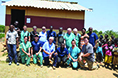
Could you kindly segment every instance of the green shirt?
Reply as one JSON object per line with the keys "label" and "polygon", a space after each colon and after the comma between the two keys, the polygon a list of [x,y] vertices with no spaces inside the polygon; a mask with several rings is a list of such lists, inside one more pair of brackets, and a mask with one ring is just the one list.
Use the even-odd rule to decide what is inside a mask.
{"label": "green shirt", "polygon": [[68,50],[70,54],[73,59],[77,59],[79,55],[78,54],[80,53],[80,49],[78,47],[74,47],[74,48],[73,50],[71,46]]}
{"label": "green shirt", "polygon": [[79,40],[79,39],[81,36],[78,32],[76,36],[75,34],[74,36],[76,43],[77,48],[79,45],[78,46]]}
{"label": "green shirt", "polygon": [[25,36],[29,37],[30,35],[30,34],[27,30],[26,32],[22,31],[21,32],[21,36],[20,41],[23,42],[24,42],[24,38]]}
{"label": "green shirt", "polygon": [[26,52],[28,53],[28,49],[33,46],[31,44],[28,40],[26,44],[24,42],[20,44],[20,49],[21,55],[22,55],[26,54],[22,51],[22,49]]}
{"label": "green shirt", "polygon": [[72,33],[69,35],[67,32],[64,36],[65,42],[66,40],[66,45],[67,49],[72,46],[71,42],[74,38],[74,34]]}

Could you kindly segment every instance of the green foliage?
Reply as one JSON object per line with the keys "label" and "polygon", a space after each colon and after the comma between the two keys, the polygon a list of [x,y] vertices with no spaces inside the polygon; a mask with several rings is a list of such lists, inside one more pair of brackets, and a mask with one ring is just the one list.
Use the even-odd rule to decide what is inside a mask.
{"label": "green foliage", "polygon": [[0,38],[5,37],[5,34],[4,33],[0,33]]}
{"label": "green foliage", "polygon": [[95,30],[92,31],[95,32],[98,36],[99,37],[101,35],[105,36],[103,35],[107,34],[109,37],[110,38],[111,36],[115,36],[113,37],[118,38],[118,32],[116,32],[112,30],[108,30],[104,32]]}
{"label": "green foliage", "polygon": [[0,25],[0,32],[5,32],[5,26],[4,25]]}

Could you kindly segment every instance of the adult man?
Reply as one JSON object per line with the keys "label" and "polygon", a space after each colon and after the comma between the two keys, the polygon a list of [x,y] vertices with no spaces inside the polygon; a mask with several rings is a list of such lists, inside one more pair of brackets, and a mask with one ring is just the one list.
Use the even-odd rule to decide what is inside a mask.
{"label": "adult man", "polygon": [[89,38],[88,37],[84,37],[84,39],[85,45],[83,45],[81,55],[80,53],[79,59],[79,63],[82,69],[83,68],[84,68],[85,63],[83,61],[85,60],[87,63],[89,70],[97,69],[99,67],[95,66],[97,67],[93,67],[93,64],[95,60],[94,52],[93,51],[93,47],[89,42]]}
{"label": "adult man", "polygon": [[[25,36],[24,39],[24,43],[23,41],[20,45],[21,58],[21,61],[24,65],[26,62],[26,66],[29,66],[30,65],[30,61],[31,57],[30,49],[32,46],[30,42],[31,41],[27,41],[28,39],[27,38],[29,37]],[[27,57],[27,62],[26,60]]]}
{"label": "adult man", "polygon": [[79,34],[77,28],[74,28],[73,30],[75,38],[76,44],[76,46],[80,48],[81,35]]}
{"label": "adult man", "polygon": [[17,32],[19,37],[18,38],[18,42],[20,40],[20,36],[21,32],[19,26],[20,28],[19,23],[20,22],[16,21],[14,23],[14,27]]}
{"label": "adult man", "polygon": [[93,28],[91,26],[89,29],[89,34],[88,32],[89,38],[89,43],[92,44],[93,48],[94,48],[94,52],[96,52],[96,46],[98,38],[97,34],[93,32]]}
{"label": "adult man", "polygon": [[71,63],[72,63],[74,69],[76,69],[78,66],[78,59],[79,61],[78,57],[80,52],[80,50],[76,45],[76,44],[75,40],[72,40],[71,43],[72,45],[73,46],[68,49],[69,53],[69,60],[67,60],[67,65],[71,66],[70,62]]}
{"label": "adult man", "polygon": [[37,32],[37,27],[35,26],[33,26],[33,31],[31,32],[30,33],[31,42],[35,40],[34,38],[36,34],[40,34]]}
{"label": "adult man", "polygon": [[11,25],[9,26],[9,30],[6,35],[6,43],[8,52],[9,62],[10,60],[9,65],[11,65],[13,59],[13,55],[15,58],[15,62],[18,66],[19,64],[17,61],[17,55],[16,48],[18,48],[18,35],[16,31],[15,32],[14,27],[15,26]]}
{"label": "adult man", "polygon": [[26,35],[29,42],[30,40],[30,34],[27,30],[27,26],[25,25],[24,24],[23,31],[21,31],[21,34],[20,43],[24,42],[24,38]]}
{"label": "adult man", "polygon": [[65,44],[63,43],[61,43],[61,46],[57,48],[56,53],[57,51],[58,57],[57,66],[58,64],[58,67],[62,60],[63,63],[61,64],[64,65],[64,64],[69,57],[68,53],[69,55],[67,48],[65,48]]}
{"label": "adult man", "polygon": [[66,34],[63,32],[63,28],[61,26],[59,29],[59,33],[57,34],[58,42],[58,46],[60,47],[63,42],[64,44],[64,38],[62,37]]}
{"label": "adult man", "polygon": [[69,28],[68,27],[67,32],[64,36],[64,43],[66,43],[66,48],[68,49],[72,46],[71,42],[74,38],[74,34],[72,32],[71,28]]}
{"label": "adult man", "polygon": [[49,41],[49,37],[54,37],[53,43],[56,44],[56,33],[57,32],[53,31],[53,26],[50,26],[50,30],[48,31],[47,32],[47,38]]}
{"label": "adult man", "polygon": [[42,68],[43,66],[43,58],[41,50],[42,50],[42,44],[40,43],[38,34],[36,34],[34,38],[36,40],[32,41],[32,44],[31,53],[33,60],[34,64],[37,64],[37,58],[41,59],[40,60],[40,64]]}
{"label": "adult man", "polygon": [[39,41],[40,41],[42,45],[47,41],[47,36],[46,27],[44,26],[43,25],[42,30],[43,31],[39,32],[39,39],[40,37]]}
{"label": "adult man", "polygon": [[14,27],[17,28],[19,28],[19,22],[17,21],[14,22]]}
{"label": "adult man", "polygon": [[55,46],[53,42],[54,38],[53,37],[49,37],[49,41],[45,42],[43,46],[43,50],[44,60],[45,65],[49,65],[49,58],[50,60],[53,56],[54,57],[53,68],[54,69],[55,69],[57,61],[57,57],[58,57],[56,52],[55,54]]}

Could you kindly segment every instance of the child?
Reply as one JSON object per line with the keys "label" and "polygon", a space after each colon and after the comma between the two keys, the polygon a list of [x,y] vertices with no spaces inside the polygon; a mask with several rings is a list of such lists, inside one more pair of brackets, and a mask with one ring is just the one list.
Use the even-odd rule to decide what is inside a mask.
{"label": "child", "polygon": [[109,65],[112,61],[112,53],[113,47],[111,46],[111,42],[109,40],[108,44],[109,45],[105,47],[105,65],[106,67],[106,64],[108,69]]}
{"label": "child", "polygon": [[113,61],[113,70],[115,70],[115,66],[116,64],[118,68],[118,38],[116,39],[115,40],[115,47],[113,49],[114,58]]}
{"label": "child", "polygon": [[98,61],[100,64],[101,65],[102,65],[102,61],[103,61],[102,57],[103,57],[102,44],[100,42],[98,48],[97,46],[96,55],[96,62],[98,67],[100,68],[99,64],[98,66]]}

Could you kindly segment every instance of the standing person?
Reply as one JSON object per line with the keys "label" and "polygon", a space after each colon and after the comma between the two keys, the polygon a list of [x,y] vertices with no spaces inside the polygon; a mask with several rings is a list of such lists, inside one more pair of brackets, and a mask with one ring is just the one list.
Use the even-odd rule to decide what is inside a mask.
{"label": "standing person", "polygon": [[57,38],[56,33],[57,32],[53,31],[53,26],[50,26],[50,30],[48,31],[47,32],[47,38],[49,41],[49,37],[54,37],[53,43],[56,44],[56,36]]}
{"label": "standing person", "polygon": [[103,41],[103,45],[102,45],[104,58],[105,60],[105,55],[106,51],[105,53],[105,47],[109,45],[108,44],[109,39],[107,34],[105,34]]}
{"label": "standing person", "polygon": [[62,67],[66,62],[66,61],[69,57],[68,53],[69,55],[67,48],[65,48],[65,44],[63,43],[61,43],[60,47],[57,48],[56,51],[58,55],[57,67],[58,66],[61,64],[61,60],[62,62]]}
{"label": "standing person", "polygon": [[[24,43],[23,41],[20,45],[21,58],[21,61],[24,65],[26,62],[26,66],[29,66],[30,64],[31,54],[30,53],[30,49],[32,46],[30,42],[26,40],[28,40],[28,37],[26,35],[24,38]],[[27,62],[26,60],[27,57]]]}
{"label": "standing person", "polygon": [[7,44],[6,48],[7,46],[9,60],[10,61],[9,64],[10,66],[12,64],[13,56],[15,57],[15,62],[17,65],[18,67],[19,63],[17,61],[17,55],[16,48],[18,48],[18,35],[16,31],[15,32],[14,27],[15,26],[11,25],[10,24],[8,32],[6,34],[6,46]]}
{"label": "standing person", "polygon": [[20,41],[20,36],[21,32],[19,26],[20,28],[19,23],[20,22],[16,21],[14,23],[14,27],[17,32],[19,37],[18,36],[18,41]]}
{"label": "standing person", "polygon": [[31,32],[30,33],[31,42],[35,40],[34,38],[36,34],[40,34],[37,32],[37,27],[35,26],[33,26],[33,31]]}
{"label": "standing person", "polygon": [[74,28],[73,30],[75,38],[76,44],[76,46],[80,48],[81,35],[79,34],[77,28]]}
{"label": "standing person", "polygon": [[14,27],[15,29],[19,29],[20,25],[19,27],[19,22],[17,21],[14,22]]}
{"label": "standing person", "polygon": [[109,41],[107,46],[105,48],[105,62],[104,60],[105,64],[105,68],[107,64],[107,68],[109,68],[109,66],[112,61],[112,53],[113,47],[111,46],[111,42]]}
{"label": "standing person", "polygon": [[41,59],[40,60],[40,64],[42,68],[43,66],[43,58],[41,50],[42,50],[42,45],[40,41],[39,42],[39,37],[37,33],[34,38],[36,40],[32,41],[31,55],[33,59],[34,64],[37,64],[37,58]]}
{"label": "standing person", "polygon": [[79,63],[81,68],[82,68],[86,67],[84,65],[86,64],[82,61],[85,60],[86,61],[89,69],[90,70],[98,69],[98,67],[97,66],[93,66],[94,61],[95,63],[95,58],[92,44],[89,43],[89,38],[88,37],[84,37],[84,39],[85,45],[83,45],[82,50],[79,57]]}
{"label": "standing person", "polygon": [[[98,66],[99,68],[101,64],[102,66],[103,57],[102,44],[103,43],[99,43],[99,46],[97,47],[96,54],[96,62]],[[100,62],[100,65],[98,65],[98,62]]]}
{"label": "standing person", "polygon": [[115,42],[115,47],[113,48],[113,52],[114,56],[112,57],[114,57],[113,62],[113,70],[115,70],[115,66],[116,64],[118,68],[118,38],[116,38],[114,42]]}
{"label": "standing person", "polygon": [[80,49],[82,50],[83,45],[85,44],[84,41],[84,37],[88,37],[89,39],[89,37],[86,33],[86,29],[84,28],[83,27],[82,31],[80,44]]}
{"label": "standing person", "polygon": [[63,28],[61,26],[59,29],[59,33],[57,34],[58,42],[58,47],[60,47],[63,42],[64,44],[64,38],[62,37],[66,34],[63,32]]}
{"label": "standing person", "polygon": [[72,46],[71,42],[74,38],[74,34],[72,32],[71,28],[69,28],[68,27],[67,32],[64,36],[64,43],[66,43],[66,48],[68,49]]}
{"label": "standing person", "polygon": [[30,34],[27,30],[27,26],[25,25],[24,24],[23,31],[21,31],[21,38],[20,39],[21,43],[24,42],[24,38],[26,35],[29,42],[30,40]]}
{"label": "standing person", "polygon": [[43,31],[39,32],[39,41],[40,41],[42,45],[47,41],[47,36],[46,27],[44,26],[43,25],[42,30]]}
{"label": "standing person", "polygon": [[89,43],[92,44],[94,51],[95,53],[96,51],[96,46],[98,38],[97,34],[93,32],[93,28],[91,26],[89,29],[89,34],[88,32],[89,38]]}
{"label": "standing person", "polygon": [[68,64],[70,68],[71,64],[72,63],[74,69],[76,69],[78,66],[78,62],[79,58],[78,58],[80,51],[80,50],[76,45],[76,44],[75,40],[72,40],[71,43],[72,45],[73,46],[68,49],[69,53],[69,60],[67,60],[67,66]]}
{"label": "standing person", "polygon": [[49,37],[49,41],[45,42],[42,49],[43,49],[44,60],[44,64],[49,66],[49,59],[53,59],[51,58],[54,57],[53,68],[54,69],[55,69],[57,61],[58,55],[57,57],[57,53],[55,53],[55,46],[53,42],[54,38],[53,37]]}

